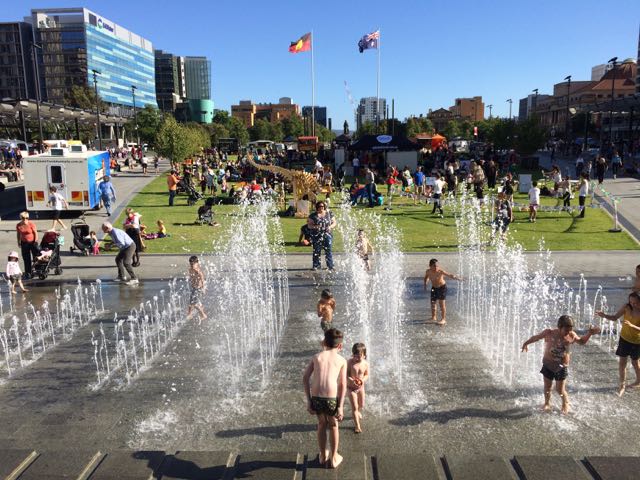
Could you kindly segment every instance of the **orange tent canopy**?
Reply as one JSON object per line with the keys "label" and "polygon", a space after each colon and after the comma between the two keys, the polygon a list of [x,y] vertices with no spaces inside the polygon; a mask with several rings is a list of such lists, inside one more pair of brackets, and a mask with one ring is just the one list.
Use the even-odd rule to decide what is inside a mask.
{"label": "orange tent canopy", "polygon": [[432,150],[434,150],[443,143],[446,142],[446,137],[443,136],[438,134],[434,134],[431,139],[431,146]]}

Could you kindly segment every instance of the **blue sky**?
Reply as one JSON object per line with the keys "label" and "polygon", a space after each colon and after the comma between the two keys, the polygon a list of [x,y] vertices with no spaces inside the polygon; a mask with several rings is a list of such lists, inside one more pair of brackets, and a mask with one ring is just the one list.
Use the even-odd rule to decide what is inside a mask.
{"label": "blue sky", "polygon": [[395,101],[397,118],[425,114],[429,108],[450,107],[456,97],[482,95],[485,104],[493,104],[493,115],[508,115],[507,98],[514,98],[513,114],[517,115],[517,101],[538,87],[541,93],[551,93],[553,85],[571,73],[574,80],[590,80],[591,67],[617,55],[621,59],[637,56],[640,7],[638,0],[486,1],[377,1],[358,2],[329,0],[324,2],[270,1],[185,0],[181,2],[166,2],[171,8],[158,7],[166,3],[151,0],[71,1],[64,0],[31,2],[23,0],[4,4],[0,14],[1,21],[17,20],[28,14],[31,8],[84,6],[152,41],[155,47],[180,55],[205,55],[212,60],[212,92],[216,108],[228,109],[242,98],[258,102],[275,102],[279,97],[288,96],[302,106],[311,104],[310,53],[289,54],[288,44],[313,29],[315,57],[316,105],[327,106],[334,128],[340,128],[345,119],[353,126],[353,113],[344,88],[345,79],[355,100],[376,94],[376,55],[374,50],[359,54],[356,41],[364,34],[381,28],[381,96]]}

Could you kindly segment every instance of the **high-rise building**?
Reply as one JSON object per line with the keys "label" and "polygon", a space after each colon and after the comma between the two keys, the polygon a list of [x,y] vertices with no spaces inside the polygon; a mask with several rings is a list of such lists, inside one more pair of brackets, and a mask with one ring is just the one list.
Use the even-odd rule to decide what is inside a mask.
{"label": "high-rise building", "polygon": [[522,121],[528,119],[534,113],[538,105],[549,97],[549,95],[542,94],[534,95],[536,94],[531,94],[526,97],[519,100],[519,106],[518,121]]}
{"label": "high-rise building", "polygon": [[[636,76],[636,93],[640,93],[640,70],[638,70]],[[636,65],[640,67],[640,32],[639,30],[638,48],[637,61]]]}
{"label": "high-rise building", "polygon": [[185,74],[186,90],[186,98],[190,100],[211,99],[211,63],[206,57],[194,56],[186,56],[184,59]]}
{"label": "high-rise building", "polygon": [[[314,119],[316,124],[319,124],[327,128],[327,107],[314,106],[313,111]],[[312,113],[312,106],[303,106],[302,109],[302,116],[306,118],[311,117]]]}
{"label": "high-rise building", "polygon": [[386,99],[382,98],[379,99],[379,109],[378,106],[378,97],[364,97],[366,98],[361,98],[356,110],[356,126],[358,130],[367,122],[375,124],[378,116],[380,121],[385,118],[386,106]]}
{"label": "high-rise building", "polygon": [[163,111],[171,113],[175,111],[177,104],[183,101],[186,97],[184,58],[161,50],[155,50],[155,67],[156,95],[159,108]]}
{"label": "high-rise building", "polygon": [[11,98],[16,100],[27,99],[36,99],[34,76],[31,57],[32,31],[31,25],[26,22],[2,22],[0,26],[0,98]]}
{"label": "high-rise building", "polygon": [[42,50],[38,52],[43,99],[63,105],[65,93],[74,85],[93,87],[93,70],[100,72],[97,76],[98,94],[109,106],[110,113],[124,115],[131,114],[134,99],[131,86],[135,87],[135,106],[156,105],[154,54],[151,42],[85,8],[43,8],[30,11],[35,41],[42,46]]}

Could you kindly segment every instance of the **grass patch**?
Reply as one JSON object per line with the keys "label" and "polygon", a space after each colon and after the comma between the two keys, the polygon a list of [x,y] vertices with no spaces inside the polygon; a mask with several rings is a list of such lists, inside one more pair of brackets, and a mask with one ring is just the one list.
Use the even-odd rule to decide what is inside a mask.
{"label": "grass patch", "polygon": [[[202,202],[195,206],[186,206],[186,196],[180,194],[176,199],[174,207],[168,207],[168,196],[165,175],[161,175],[145,187],[128,205],[141,214],[149,232],[155,231],[155,223],[158,218],[163,220],[171,237],[146,241],[148,253],[196,253],[210,251],[212,242],[231,226],[238,213],[238,207],[233,205],[214,206],[215,219],[222,227],[199,226],[195,223],[198,207]],[[626,233],[609,233],[612,223],[610,216],[600,208],[588,208],[584,220],[566,212],[539,212],[537,223],[529,223],[527,211],[514,211],[515,221],[510,228],[511,238],[523,245],[526,250],[537,250],[540,241],[543,237],[547,248],[554,250],[638,250],[640,246]],[[404,252],[451,251],[457,249],[456,227],[451,207],[445,205],[445,218],[440,218],[431,214],[432,205],[413,205],[413,200],[406,197],[395,197],[393,203],[393,210],[386,211],[379,207],[375,209],[377,213],[394,221],[403,234],[401,246]],[[298,246],[299,230],[305,220],[296,218],[280,217],[287,253],[303,252],[310,253],[310,247]],[[542,205],[556,206],[558,199],[542,197]],[[517,194],[514,202],[528,204],[527,194]],[[342,250],[342,240],[338,232],[335,239],[334,251]],[[115,225],[122,225],[124,214],[121,214]],[[577,197],[571,203],[577,206]]]}

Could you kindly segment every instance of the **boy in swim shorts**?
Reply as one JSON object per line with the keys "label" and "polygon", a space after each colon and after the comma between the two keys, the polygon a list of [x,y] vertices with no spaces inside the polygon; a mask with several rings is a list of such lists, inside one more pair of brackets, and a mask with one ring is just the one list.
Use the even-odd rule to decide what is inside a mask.
{"label": "boy in swim shorts", "polygon": [[[426,271],[424,279],[424,287],[426,291],[428,281],[431,281],[432,286],[431,291],[431,323],[435,323],[442,326],[446,324],[446,298],[447,288],[445,278],[449,278],[462,281],[462,278],[442,270],[438,265],[437,259],[431,259],[429,263],[429,267]],[[441,320],[436,322],[436,304],[439,304],[441,313]]]}
{"label": "boy in swim shorts", "polygon": [[[323,344],[324,350],[313,357],[304,372],[303,379],[308,412],[318,418],[317,434],[319,449],[319,463],[329,468],[337,468],[344,458],[338,453],[339,439],[338,423],[344,418],[343,409],[347,386],[347,361],[338,353],[342,349],[343,335],[341,331],[331,328],[325,332]],[[331,449],[327,448],[327,429],[329,429],[329,437]]]}
{"label": "boy in swim shorts", "polygon": [[318,316],[321,320],[320,325],[324,333],[332,327],[332,323],[333,315],[336,305],[335,299],[329,290],[326,289],[322,291],[320,300],[318,301],[317,308],[317,312]]}
{"label": "boy in swim shorts", "polygon": [[199,324],[203,320],[207,318],[206,314],[203,309],[201,301],[204,289],[204,274],[201,270],[197,256],[194,255],[189,258],[189,271],[188,271],[190,291],[190,296],[189,305],[187,313],[187,319],[191,318],[193,309],[197,310],[199,314]]}
{"label": "boy in swim shorts", "polygon": [[569,398],[566,389],[566,380],[568,376],[568,367],[570,360],[570,346],[575,343],[582,345],[586,344],[592,335],[601,331],[598,327],[591,327],[586,334],[581,337],[576,334],[573,330],[574,325],[572,317],[568,315],[562,315],[558,320],[556,329],[546,329],[539,334],[533,336],[523,344],[522,351],[527,353],[529,345],[543,339],[545,343],[544,347],[543,364],[541,372],[544,378],[544,402],[543,409],[546,413],[551,411],[551,392],[553,381],[556,380],[556,390],[562,399],[562,413],[567,414],[570,410]]}

